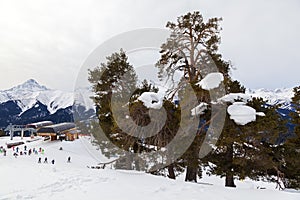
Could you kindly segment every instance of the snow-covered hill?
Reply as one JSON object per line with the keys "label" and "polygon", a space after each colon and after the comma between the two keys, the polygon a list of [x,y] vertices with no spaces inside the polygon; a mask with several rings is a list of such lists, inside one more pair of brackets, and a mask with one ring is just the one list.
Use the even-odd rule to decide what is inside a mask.
{"label": "snow-covered hill", "polygon": [[[236,181],[237,188],[224,188],[224,179],[214,176],[208,176],[203,172],[203,178],[199,180],[198,184],[194,183],[186,183],[183,176],[178,177],[176,181],[164,177],[147,174],[143,172],[110,169],[110,167],[103,169],[95,169],[87,168],[87,166],[96,165],[99,161],[104,162],[109,161],[90,142],[90,137],[82,137],[74,142],[47,141],[39,140],[21,145],[20,150],[24,151],[24,146],[27,145],[27,150],[40,147],[44,149],[44,153],[25,155],[14,157],[12,148],[7,150],[7,157],[0,153],[0,160],[1,168],[0,173],[1,181],[0,200],[16,199],[51,200],[79,200],[83,199],[94,200],[98,199],[121,200],[146,200],[161,199],[166,200],[199,199],[222,200],[261,200],[265,199],[280,200],[296,200],[300,199],[300,193],[296,191],[280,191],[275,189],[275,184],[259,181],[259,182],[248,180]],[[6,146],[5,143],[10,141],[8,137],[0,137],[0,146]],[[46,156],[48,159],[48,164],[36,162],[40,156],[43,162]],[[71,163],[67,163],[67,158],[71,156]],[[56,160],[54,164],[49,163],[52,159]],[[21,140],[20,138],[14,138],[14,141]],[[24,138],[23,142],[29,139]],[[61,146],[63,150],[59,150]]]}

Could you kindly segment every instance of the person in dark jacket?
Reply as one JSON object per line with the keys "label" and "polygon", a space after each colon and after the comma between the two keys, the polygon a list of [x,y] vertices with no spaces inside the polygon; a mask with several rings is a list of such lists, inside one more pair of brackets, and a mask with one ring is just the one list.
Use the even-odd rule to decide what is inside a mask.
{"label": "person in dark jacket", "polygon": [[53,165],[55,162],[54,158],[51,162]]}

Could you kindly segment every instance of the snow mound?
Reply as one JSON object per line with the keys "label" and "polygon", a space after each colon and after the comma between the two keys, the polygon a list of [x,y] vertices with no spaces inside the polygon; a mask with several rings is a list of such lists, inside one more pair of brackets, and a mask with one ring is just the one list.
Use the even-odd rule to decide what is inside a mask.
{"label": "snow mound", "polygon": [[199,82],[196,84],[198,85],[202,88],[206,90],[209,90],[217,88],[221,83],[224,79],[224,77],[222,73],[211,73],[206,76]]}

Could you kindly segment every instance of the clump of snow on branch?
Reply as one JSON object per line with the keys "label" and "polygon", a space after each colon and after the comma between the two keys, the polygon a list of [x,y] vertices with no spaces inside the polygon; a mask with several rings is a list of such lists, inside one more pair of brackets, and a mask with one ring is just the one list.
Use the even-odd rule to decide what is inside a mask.
{"label": "clump of snow on branch", "polygon": [[251,100],[251,96],[247,94],[241,93],[231,93],[229,94],[228,94],[218,99],[218,102],[231,103],[233,103],[237,101],[241,101],[246,103],[247,102],[250,100]]}
{"label": "clump of snow on branch", "polygon": [[265,117],[266,116],[265,113],[261,112],[257,112],[256,115],[259,116]]}
{"label": "clump of snow on branch", "polygon": [[156,109],[160,109],[162,107],[163,103],[163,96],[158,93],[152,92],[144,92],[139,98],[138,96],[138,101],[139,99],[142,103],[143,101],[143,105],[148,108]]}
{"label": "clump of snow on branch", "polygon": [[243,102],[236,102],[234,103],[228,107],[227,111],[230,116],[230,119],[234,120],[235,123],[239,125],[245,125],[251,122],[256,121],[256,115],[263,116],[265,116],[265,114],[261,112],[255,112],[257,111],[253,108],[249,106],[245,105],[245,103]]}
{"label": "clump of snow on branch", "polygon": [[204,114],[204,112],[207,108],[208,104],[203,102],[202,101],[199,105],[192,109],[191,110],[191,115],[193,116],[200,115]]}
{"label": "clump of snow on branch", "polygon": [[202,89],[207,90],[215,89],[215,88],[219,87],[219,86],[224,79],[224,77],[222,73],[216,72],[218,73],[211,73],[205,76],[201,81],[196,84],[197,85],[199,85]]}

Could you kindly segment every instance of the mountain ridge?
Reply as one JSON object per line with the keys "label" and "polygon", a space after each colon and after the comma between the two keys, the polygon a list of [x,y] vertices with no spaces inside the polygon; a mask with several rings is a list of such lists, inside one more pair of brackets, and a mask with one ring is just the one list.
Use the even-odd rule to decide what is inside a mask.
{"label": "mountain ridge", "polygon": [[[29,79],[23,83],[9,89],[0,91],[0,127],[4,127],[11,123],[31,123],[35,121],[46,120],[51,120],[57,123],[64,122],[74,121],[74,112],[80,111],[81,114],[76,115],[78,119],[81,115],[87,118],[93,116],[95,111],[92,100],[89,98],[77,98],[82,95],[88,96],[92,94],[88,90],[77,92],[66,92],[58,90],[50,89],[45,86],[41,85],[33,79]],[[5,108],[9,105],[9,109]],[[10,113],[6,111],[10,109]]]}
{"label": "mountain ridge", "polygon": [[[12,123],[32,121],[32,119],[38,120],[45,119],[51,119],[55,121],[51,116],[60,116],[60,120],[65,120],[72,121],[74,117],[80,119],[82,115],[85,118],[95,117],[95,108],[92,100],[90,97],[94,94],[87,88],[82,88],[72,92],[66,92],[58,90],[50,89],[45,86],[41,85],[34,79],[29,79],[23,83],[6,90],[0,90],[0,128],[8,124],[8,123]],[[269,89],[261,88],[259,89],[247,89],[246,93],[253,97],[261,97],[271,105],[280,105],[280,109],[285,110],[284,112],[288,112],[293,111],[293,107],[291,104],[291,99],[293,96],[293,88],[289,88]],[[6,111],[9,110],[13,113],[13,116],[6,116],[10,114]],[[33,115],[30,119],[30,114],[27,113],[31,113]],[[9,109],[4,107],[9,105]],[[26,115],[26,120],[22,119]],[[74,112],[78,112],[75,115]],[[72,116],[66,116],[68,115],[74,115]]]}

